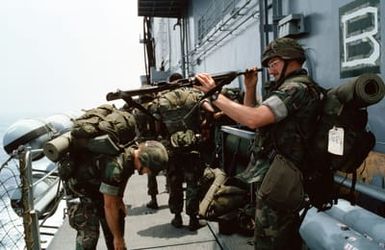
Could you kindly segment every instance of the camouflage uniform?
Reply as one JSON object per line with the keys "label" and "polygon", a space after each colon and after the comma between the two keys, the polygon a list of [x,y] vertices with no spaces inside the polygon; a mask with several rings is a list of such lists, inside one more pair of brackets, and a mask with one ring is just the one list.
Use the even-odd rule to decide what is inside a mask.
{"label": "camouflage uniform", "polygon": [[[131,153],[133,149],[129,148],[126,152],[114,157],[109,157],[101,155],[96,155],[83,150],[72,155],[72,160],[76,167],[76,173],[65,183],[74,194],[74,196],[80,198],[68,202],[68,212],[70,225],[77,230],[76,245],[76,250],[91,249],[95,249],[99,238],[99,229],[101,225],[104,235],[106,244],[108,249],[114,249],[113,242],[113,237],[108,225],[105,217],[103,193],[118,196],[123,196],[125,186],[129,177],[134,171],[133,163],[131,159]],[[124,215],[122,215],[120,226],[123,233],[124,231]]]}
{"label": "camouflage uniform", "polygon": [[291,161],[298,168],[303,171],[304,167],[306,140],[311,135],[320,103],[320,92],[311,84],[301,82],[300,78],[307,77],[307,72],[303,69],[299,69],[286,75],[287,60],[296,60],[300,63],[305,62],[305,54],[303,49],[295,40],[288,38],[281,38],[270,43],[263,53],[262,64],[266,68],[269,61],[276,57],[281,58],[284,62],[280,78],[276,81],[270,83],[266,89],[266,97],[262,104],[270,108],[275,117],[275,123],[261,128],[257,131],[250,163],[246,171],[239,176],[250,183],[255,182],[257,193],[255,240],[255,249],[261,250],[270,249],[301,249],[302,242],[299,233],[300,219],[297,211],[290,210],[286,207],[275,208],[265,200],[259,198],[258,193],[274,158],[278,154]]}
{"label": "camouflage uniform", "polygon": [[[159,136],[159,131],[157,131],[155,123],[157,122],[151,117],[138,109],[134,109],[132,112],[136,119],[139,133],[140,140],[155,139]],[[156,195],[159,194],[157,181],[156,176],[160,173],[156,172],[152,172],[147,175],[147,194],[151,197],[152,201],[148,204],[151,208],[151,202],[157,206]],[[143,107],[147,109],[150,101],[155,98],[151,96],[147,96],[147,102],[142,104]]]}
{"label": "camouflage uniform", "polygon": [[[272,84],[268,90],[268,97],[262,104],[267,106],[272,110],[276,117],[276,123],[258,130],[256,138],[251,160],[248,167],[249,172],[246,172],[238,177],[246,179],[249,182],[255,182],[257,191],[258,191],[274,157],[278,153],[291,160],[297,167],[301,168],[304,160],[305,146],[303,139],[311,131],[311,127],[315,120],[316,109],[318,108],[318,93],[315,92],[305,84],[291,80],[296,76],[301,75],[306,75],[306,70],[300,70],[287,77],[282,85],[278,86]],[[273,209],[263,200],[257,199],[256,216],[255,249],[300,249],[301,241],[298,230],[300,225],[298,211],[280,210]],[[286,114],[282,113],[283,104],[287,112]]]}
{"label": "camouflage uniform", "polygon": [[198,182],[202,174],[202,170],[200,157],[199,152],[191,148],[191,151],[183,152],[184,151],[178,152],[174,151],[172,155],[168,166],[167,175],[170,191],[169,201],[168,203],[171,213],[176,214],[180,214],[183,210],[183,204],[184,206],[183,197],[183,190],[182,186],[184,181],[186,182],[186,214],[193,216],[198,215],[199,207],[199,195]]}
{"label": "camouflage uniform", "polygon": [[170,194],[168,203],[171,213],[176,214],[180,214],[183,210],[183,190],[182,186],[184,181],[186,181],[186,213],[192,217],[197,216],[199,209],[198,180],[203,174],[200,157],[200,153],[198,147],[199,141],[196,136],[199,130],[200,118],[198,109],[187,117],[184,117],[199,100],[203,95],[203,93],[192,88],[182,88],[171,91],[161,93],[158,97],[150,106],[150,110],[161,119],[168,131],[170,156],[167,171],[167,179]]}

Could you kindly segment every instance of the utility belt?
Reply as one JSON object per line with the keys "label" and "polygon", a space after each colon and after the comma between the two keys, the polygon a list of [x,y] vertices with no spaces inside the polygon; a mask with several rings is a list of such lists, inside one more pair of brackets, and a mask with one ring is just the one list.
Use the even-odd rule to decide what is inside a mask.
{"label": "utility belt", "polygon": [[97,203],[97,204],[101,202],[97,199],[93,199],[88,197],[77,197],[75,198],[74,198],[67,200],[67,203],[71,205],[80,204],[80,203],[87,204],[92,204]]}

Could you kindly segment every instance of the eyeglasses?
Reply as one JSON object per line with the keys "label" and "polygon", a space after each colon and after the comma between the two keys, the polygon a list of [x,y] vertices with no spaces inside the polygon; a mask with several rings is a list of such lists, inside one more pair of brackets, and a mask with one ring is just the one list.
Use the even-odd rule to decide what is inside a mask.
{"label": "eyeglasses", "polygon": [[275,60],[270,63],[268,63],[268,68],[270,69],[276,66],[280,61],[281,60],[276,59],[278,60]]}

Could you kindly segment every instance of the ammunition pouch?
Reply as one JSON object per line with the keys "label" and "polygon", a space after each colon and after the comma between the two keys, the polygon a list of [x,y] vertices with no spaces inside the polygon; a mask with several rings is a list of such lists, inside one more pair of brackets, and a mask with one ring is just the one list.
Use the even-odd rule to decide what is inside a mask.
{"label": "ammunition pouch", "polygon": [[185,131],[179,131],[172,134],[170,138],[170,142],[173,149],[180,150],[184,151],[192,149],[195,149],[199,141],[199,137],[191,130],[187,130]]}
{"label": "ammunition pouch", "polygon": [[258,199],[264,201],[272,208],[276,210],[280,210],[299,211],[302,207],[304,199],[303,177],[301,171],[296,167],[294,163],[278,153],[274,158],[262,182],[257,194]]}

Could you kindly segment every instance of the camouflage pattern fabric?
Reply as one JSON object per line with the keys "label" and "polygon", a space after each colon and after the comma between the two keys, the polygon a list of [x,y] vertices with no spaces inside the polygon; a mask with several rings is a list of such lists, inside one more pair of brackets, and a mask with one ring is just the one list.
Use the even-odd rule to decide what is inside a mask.
{"label": "camouflage pattern fabric", "polygon": [[[71,154],[73,158],[72,164],[75,164],[75,174],[65,183],[69,188],[72,194],[76,197],[80,197],[80,203],[68,203],[68,210],[70,226],[77,230],[76,245],[77,250],[95,249],[99,238],[99,229],[101,225],[104,235],[106,244],[108,249],[114,249],[113,244],[113,237],[108,226],[105,216],[104,207],[103,196],[99,189],[100,188],[106,193],[113,195],[122,195],[129,176],[134,172],[133,164],[131,158],[132,148],[128,148],[125,152],[117,156],[110,156],[90,154],[89,152],[76,151]],[[122,233],[124,230],[124,217],[122,216],[120,223]]]}
{"label": "camouflage pattern fabric", "polygon": [[114,141],[116,143],[121,144],[125,144],[131,141],[136,135],[136,122],[135,118],[131,113],[117,109],[114,105],[105,104],[93,109],[91,109],[86,111],[86,113],[74,120],[74,124],[70,134],[75,138],[93,138],[104,134],[108,134]]}
{"label": "camouflage pattern fabric", "polygon": [[139,159],[143,167],[148,167],[151,171],[152,172],[157,173],[164,169],[166,167],[168,160],[168,153],[164,145],[160,142],[153,140],[149,140],[145,142],[140,144],[138,148],[139,150]]}
{"label": "camouflage pattern fabric", "polygon": [[162,92],[153,102],[149,104],[148,108],[156,117],[160,118],[166,127],[169,134],[172,134],[178,131],[182,130],[191,129],[195,131],[199,130],[199,119],[198,108],[191,114],[187,115],[203,95],[203,93],[193,88],[180,88],[172,91]]}
{"label": "camouflage pattern fabric", "polygon": [[181,88],[175,90],[161,93],[149,106],[149,110],[156,116],[160,118],[165,125],[168,132],[170,157],[167,172],[167,182],[169,186],[169,206],[171,213],[178,214],[183,211],[184,200],[183,197],[184,195],[182,185],[185,180],[187,186],[186,191],[186,213],[189,215],[197,215],[199,211],[199,197],[198,182],[203,173],[200,155],[198,151],[198,142],[194,136],[199,132],[200,120],[199,108],[195,110],[186,117],[186,116],[203,95],[203,93],[193,88]]}
{"label": "camouflage pattern fabric", "polygon": [[[290,159],[299,167],[301,167],[304,159],[304,155],[305,145],[302,138],[312,131],[311,129],[314,122],[317,106],[319,102],[317,98],[306,85],[300,82],[295,82],[291,80],[290,75],[281,86],[277,86],[268,92],[268,98],[262,103],[270,107],[276,117],[277,123],[260,129],[256,134],[255,146],[252,152],[252,156],[250,164],[244,173],[240,175],[241,179],[251,182],[256,182],[257,193],[270,166],[274,151],[279,153]],[[299,222],[298,213],[283,210],[278,212],[270,207],[262,200],[257,200],[255,240],[255,249],[300,249],[301,240],[298,234],[299,226]],[[304,71],[299,71],[294,73],[297,75],[304,74]]]}
{"label": "camouflage pattern fabric", "polygon": [[69,203],[68,206],[68,213],[70,226],[74,228],[77,232],[76,239],[76,250],[88,250],[95,249],[98,241],[100,232],[99,231],[100,225],[102,228],[106,244],[108,249],[114,249],[113,244],[113,237],[110,231],[104,214],[103,201],[101,200],[98,202],[91,202]]}
{"label": "camouflage pattern fabric", "polygon": [[105,157],[100,160],[99,164],[104,165],[102,176],[101,174],[102,181],[99,190],[102,194],[107,194],[109,195],[122,197],[128,180],[130,176],[134,173],[134,166],[132,154],[135,148],[132,147],[125,149],[125,152],[115,157]]}
{"label": "camouflage pattern fabric", "polygon": [[[158,165],[160,166],[155,165],[155,169],[156,168],[158,167],[158,170],[151,171],[148,175],[147,173],[147,180],[148,178],[147,187],[148,189],[147,194],[151,196],[155,196],[159,193],[158,189],[158,185],[156,177],[159,173],[159,167],[166,170],[167,166],[161,165],[163,166]],[[165,148],[168,147],[169,142],[165,140],[161,139],[160,138],[160,142]],[[164,154],[164,150],[160,150],[159,153]],[[163,158],[163,163],[165,160],[165,155],[161,158]],[[166,182],[166,186],[168,190],[168,185]],[[152,159],[156,160],[155,157]],[[168,158],[168,153],[167,155],[167,160]]]}
{"label": "camouflage pattern fabric", "polygon": [[170,159],[169,166],[167,172],[168,183],[170,188],[169,202],[168,203],[171,213],[176,214],[183,212],[183,181],[187,182],[186,183],[186,214],[191,215],[197,215],[199,211],[199,195],[198,182],[203,173],[202,172],[200,159],[199,154],[196,150],[191,152],[176,152]]}
{"label": "camouflage pattern fabric", "polygon": [[269,65],[267,65],[269,60],[275,57],[279,57],[285,60],[291,60],[295,59],[302,63],[304,62],[306,58],[304,50],[300,44],[294,39],[286,37],[282,37],[275,40],[270,43],[265,49],[262,56],[262,63],[263,67],[267,67]]}
{"label": "camouflage pattern fabric", "polygon": [[148,190],[147,193],[148,195],[153,196],[157,195],[159,193],[158,189],[157,178],[156,180],[157,173],[156,173],[150,172],[152,173],[147,174],[147,181],[148,179],[147,186]]}
{"label": "camouflage pattern fabric", "polygon": [[[279,250],[297,250],[301,249],[302,240],[299,234],[300,220],[297,212],[294,213],[289,211],[276,211],[263,201],[258,199],[257,202],[255,220],[255,228],[254,249],[263,250],[272,250],[270,249]],[[257,183],[257,190],[259,190],[261,182]]]}
{"label": "camouflage pattern fabric", "polygon": [[277,121],[275,124],[261,128],[257,131],[255,140],[256,146],[252,149],[256,159],[263,158],[269,158],[269,155],[274,149],[292,161],[302,170],[305,153],[305,143],[303,138],[309,138],[313,133],[313,129],[320,103],[319,99],[319,93],[315,92],[304,83],[296,80],[296,76],[306,74],[306,70],[300,70],[287,78],[281,86],[275,86],[273,82],[267,92],[267,97],[262,104],[268,106],[273,112]]}

